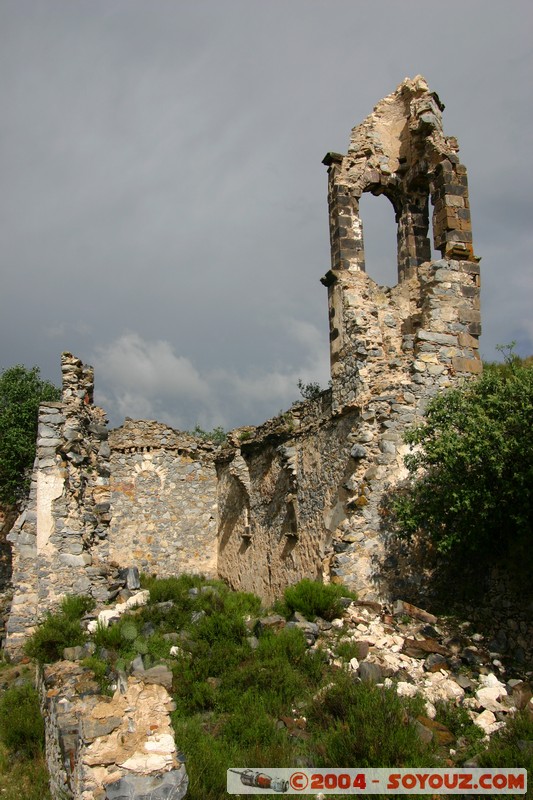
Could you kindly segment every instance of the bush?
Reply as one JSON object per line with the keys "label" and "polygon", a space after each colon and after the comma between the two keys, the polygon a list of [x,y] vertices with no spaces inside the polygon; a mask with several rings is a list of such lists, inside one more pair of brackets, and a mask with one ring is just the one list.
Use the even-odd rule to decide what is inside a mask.
{"label": "bush", "polygon": [[191,433],[194,436],[204,441],[208,441],[218,445],[225,443],[227,439],[227,434],[221,426],[217,426],[211,431],[207,431],[203,429],[198,425],[196,425]]}
{"label": "bush", "polygon": [[69,620],[81,620],[83,616],[94,608],[95,602],[92,597],[85,595],[71,595],[64,598],[61,603],[61,611]]}
{"label": "bush", "polygon": [[506,727],[492,736],[487,750],[479,755],[479,766],[484,767],[493,767],[526,768],[530,777],[533,773],[533,720],[526,710],[518,713],[508,721]]}
{"label": "bush", "polygon": [[[285,612],[288,616],[295,611],[302,613],[307,619],[312,620],[317,616],[329,620],[342,615],[343,606],[340,602],[340,597],[350,597],[355,599],[355,595],[341,585],[331,584],[324,584],[304,578],[297,584],[285,590],[284,595]],[[282,611],[284,609],[278,606]]]}
{"label": "bush", "polygon": [[[313,735],[317,766],[332,767],[355,764],[362,768],[383,767],[431,766],[436,762],[431,752],[421,740],[415,728],[410,722],[406,708],[410,706],[398,696],[393,688],[387,689],[364,683],[357,684],[347,673],[341,672],[332,687],[314,702],[309,715],[310,729]],[[411,711],[413,715],[423,710],[415,706],[421,702],[415,699]]]}
{"label": "bush", "polygon": [[425,421],[406,435],[406,441],[415,448],[405,460],[412,479],[405,492],[398,495],[392,505],[399,537],[409,539],[418,532],[426,533],[438,551],[482,556],[486,553],[502,555],[512,554],[531,563],[533,467],[533,369],[511,354],[503,365],[488,365],[481,377],[457,389],[436,396],[428,406]]}
{"label": "bush", "polygon": [[302,397],[306,400],[312,400],[317,398],[321,395],[323,390],[318,382],[312,382],[304,383],[302,379],[299,379],[297,383],[298,388]]}
{"label": "bush", "polygon": [[91,597],[83,595],[71,595],[63,598],[59,612],[54,614],[48,613],[45,618],[28,641],[25,647],[25,654],[41,663],[50,663],[62,659],[64,648],[77,646],[85,643],[87,636],[82,627],[80,621],[85,614],[94,607],[94,602]]}
{"label": "bush", "polygon": [[30,638],[25,647],[25,654],[41,663],[50,663],[62,659],[64,648],[77,646],[85,643],[87,637],[81,626],[79,620],[73,620],[61,612],[57,614],[48,614]]}
{"label": "bush", "polygon": [[40,711],[38,694],[35,688],[29,684],[9,687],[0,698],[0,740],[10,751],[20,753],[27,757],[32,757],[41,752],[44,746],[44,723]]}

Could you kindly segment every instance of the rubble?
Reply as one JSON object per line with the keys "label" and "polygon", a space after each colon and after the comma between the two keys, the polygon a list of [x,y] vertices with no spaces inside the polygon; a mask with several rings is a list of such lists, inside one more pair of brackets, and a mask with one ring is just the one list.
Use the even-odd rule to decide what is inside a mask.
{"label": "rubble", "polygon": [[[395,689],[400,697],[422,696],[425,700],[427,716],[413,721],[422,739],[429,742],[434,739],[441,745],[453,743],[453,737],[445,727],[434,721],[437,703],[444,702],[465,707],[473,720],[488,737],[505,726],[505,719],[517,711],[530,706],[533,714],[532,688],[529,681],[516,678],[506,679],[506,668],[500,663],[496,665],[482,645],[485,638],[477,632],[469,637],[465,632],[470,624],[464,622],[457,632],[457,625],[399,599],[392,606],[393,614],[386,605],[355,600],[345,608],[343,618],[334,619],[327,627],[319,625],[320,632],[312,647],[313,651],[320,648],[327,652],[330,663],[338,668],[347,668],[356,679]],[[337,646],[347,642],[357,648],[357,656],[344,660],[337,655]]]}

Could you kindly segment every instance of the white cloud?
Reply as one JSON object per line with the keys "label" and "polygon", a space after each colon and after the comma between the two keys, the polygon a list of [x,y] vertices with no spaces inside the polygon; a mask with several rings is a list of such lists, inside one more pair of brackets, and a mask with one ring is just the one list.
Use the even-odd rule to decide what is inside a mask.
{"label": "white cloud", "polygon": [[108,345],[96,348],[93,358],[97,387],[96,400],[108,413],[115,425],[125,417],[157,419],[179,428],[191,429],[196,423],[207,429],[220,425],[227,428],[245,424],[258,424],[298,399],[297,380],[327,382],[327,370],[324,343],[321,334],[312,324],[290,319],[287,323],[287,339],[294,338],[303,346],[304,354],[302,364],[281,369],[262,370],[257,365],[245,366],[242,371],[216,369],[203,373],[186,357],[176,353],[171,343],[163,340],[148,341],[136,332],[126,332]]}

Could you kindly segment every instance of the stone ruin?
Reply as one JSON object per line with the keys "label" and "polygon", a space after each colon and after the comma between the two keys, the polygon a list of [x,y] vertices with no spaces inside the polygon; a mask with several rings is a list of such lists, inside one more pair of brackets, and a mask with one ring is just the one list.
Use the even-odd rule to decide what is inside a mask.
{"label": "stone ruin", "polygon": [[[440,100],[421,76],[406,80],[352,131],[346,155],[326,154],[332,267],[321,281],[328,289],[332,388],[256,428],[236,429],[222,448],[156,422],[127,420],[122,427],[108,432],[104,411],[93,404],[93,370],[68,353],[62,356],[63,401],[44,404],[40,410],[36,461],[27,505],[8,537],[12,546],[14,595],[7,627],[6,651],[16,656],[42,614],[55,608],[66,593],[89,593],[101,604],[114,595],[119,568],[133,566],[160,577],[189,571],[223,578],[235,589],[257,592],[267,603],[278,597],[286,586],[306,576],[326,581],[341,581],[370,601],[387,595],[379,568],[386,554],[387,529],[380,510],[383,497],[405,474],[403,432],[420,418],[431,396],[482,370],[477,344],[480,333],[479,262],[473,251],[466,170],[459,160],[457,140],[443,134]],[[365,269],[364,237],[358,204],[363,193],[384,194],[394,206],[397,224],[398,282],[394,287],[378,286]],[[431,259],[430,229],[439,258]]]}
{"label": "stone ruin", "polygon": [[[389,534],[382,499],[405,477],[403,433],[420,419],[432,395],[480,372],[479,260],[473,252],[466,170],[459,160],[457,140],[443,134],[440,100],[421,76],[405,81],[353,130],[346,155],[326,154],[332,267],[321,281],[327,287],[330,325],[331,388],[259,426],[235,429],[221,448],[155,421],[126,420],[123,426],[109,432],[104,411],[93,404],[93,370],[68,352],[62,355],[62,401],[40,406],[37,451],[28,503],[11,530],[13,599],[6,629],[6,653],[16,659],[44,613],[55,610],[65,594],[91,594],[100,607],[116,596],[130,567],[162,577],[188,572],[222,578],[235,589],[255,592],[268,604],[302,577],[344,583],[369,604],[389,595],[384,569]],[[66,661],[41,673],[41,693],[47,728],[47,751],[54,793],[85,799],[147,796],[148,787],[159,786],[153,797],[183,797],[187,779],[170,741],[169,712],[171,701],[164,691],[148,689],[133,676],[108,706],[85,687],[86,674]],[[397,221],[398,283],[392,287],[379,286],[365,270],[364,238],[358,203],[364,192],[386,196],[393,205]],[[99,752],[117,744],[125,711],[134,727],[138,707],[129,695],[154,699],[153,723],[161,735],[154,763],[139,762],[134,752],[113,751],[113,765]]]}

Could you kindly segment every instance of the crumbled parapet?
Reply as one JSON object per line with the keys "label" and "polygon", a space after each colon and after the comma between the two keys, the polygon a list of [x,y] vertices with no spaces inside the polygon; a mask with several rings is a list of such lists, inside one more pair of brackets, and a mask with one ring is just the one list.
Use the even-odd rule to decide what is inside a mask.
{"label": "crumbled parapet", "polygon": [[46,753],[53,797],[74,800],[140,800],[149,797],[153,800],[180,800],[186,793],[188,781],[186,770],[177,753],[170,716],[174,706],[171,697],[163,686],[130,677],[113,697],[101,696],[92,672],[72,662],[61,662],[44,667],[40,679],[40,692],[46,732]]}

